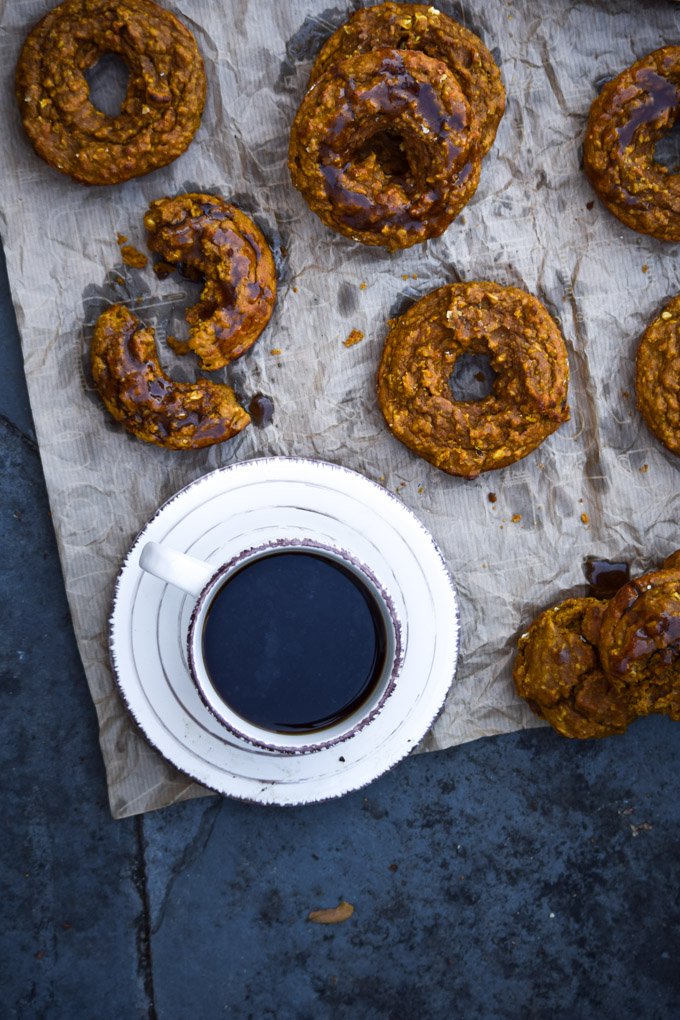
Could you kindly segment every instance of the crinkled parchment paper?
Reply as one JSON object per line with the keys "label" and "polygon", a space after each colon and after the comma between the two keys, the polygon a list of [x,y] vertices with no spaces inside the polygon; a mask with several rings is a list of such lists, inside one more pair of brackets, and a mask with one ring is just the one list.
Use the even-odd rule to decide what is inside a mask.
{"label": "crinkled parchment paper", "polygon": [[[89,189],[71,182],[37,158],[23,136],[13,91],[13,70],[25,32],[52,5],[44,0],[0,0],[0,61],[2,84],[0,225],[22,339],[27,379],[76,635],[97,712],[114,817],[138,813],[206,792],[161,760],[136,731],[116,694],[109,666],[106,633],[115,576],[126,550],[158,505],[186,483],[219,466],[263,455],[310,455],[346,465],[395,490],[433,532],[456,578],[462,602],[463,641],[459,672],[446,707],[420,749],[431,750],[540,723],[513,693],[510,672],[516,636],[539,609],[582,587],[585,556],[627,557],[635,570],[645,568],[678,546],[680,462],[650,437],[634,408],[633,365],[639,335],[667,298],[680,290],[680,248],[626,230],[598,203],[580,169],[581,142],[589,106],[603,81],[662,43],[680,43],[680,8],[669,0],[465,0],[440,6],[479,33],[498,58],[508,94],[508,108],[473,200],[442,238],[391,256],[333,235],[313,216],[288,180],[286,160],[289,127],[320,43],[357,5],[328,1],[185,0],[169,4],[194,32],[207,64],[208,98],[202,125],[190,149],[170,167],[122,186]],[[133,440],[107,418],[82,369],[88,336],[96,316],[110,300],[138,298],[137,312],[164,333],[176,328],[192,286],[121,266],[117,231],[144,249],[142,215],[152,199],[190,189],[220,193],[255,216],[278,254],[280,295],[271,324],[254,349],[226,373],[245,401],[258,390],[274,397],[275,422],[266,429],[251,427],[229,444],[188,454],[168,452]],[[540,297],[562,325],[570,351],[572,420],[526,460],[471,482],[449,477],[415,457],[388,434],[375,400],[374,380],[388,318],[443,282],[479,278],[521,286]],[[174,360],[166,350],[164,362],[191,379],[194,359]],[[342,344],[354,328],[366,335],[355,347]]]}

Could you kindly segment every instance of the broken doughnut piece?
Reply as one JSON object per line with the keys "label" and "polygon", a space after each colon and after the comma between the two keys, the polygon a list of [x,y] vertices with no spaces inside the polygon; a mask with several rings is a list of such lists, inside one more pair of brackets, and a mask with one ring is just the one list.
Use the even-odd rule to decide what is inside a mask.
{"label": "broken doughnut piece", "polygon": [[144,218],[150,250],[160,256],[164,264],[175,266],[190,279],[202,279],[204,283],[199,301],[186,311],[185,317],[191,329],[187,342],[174,341],[172,345],[177,353],[195,352],[203,370],[217,370],[240,356],[255,343],[270,319],[276,298],[276,271],[272,252],[258,227],[245,213],[216,196],[196,193],[154,200]]}
{"label": "broken doughnut piece", "polygon": [[241,405],[230,387],[202,378],[193,383],[176,382],[166,375],[159,364],[153,330],[143,326],[139,319],[124,305],[117,304],[108,308],[97,321],[91,348],[91,366],[95,385],[108,412],[136,438],[173,450],[192,450],[220,443],[234,436],[249,424],[251,418]]}

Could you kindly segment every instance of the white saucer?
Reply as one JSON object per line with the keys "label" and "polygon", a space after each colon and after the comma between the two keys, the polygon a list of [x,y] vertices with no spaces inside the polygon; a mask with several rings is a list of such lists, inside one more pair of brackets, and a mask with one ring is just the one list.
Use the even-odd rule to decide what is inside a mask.
{"label": "white saucer", "polygon": [[[115,676],[126,705],[151,744],[169,761],[198,782],[222,794],[261,803],[287,805],[314,802],[344,794],[374,780],[406,755],[424,736],[442,706],[454,676],[459,644],[458,596],[440,551],[423,525],[395,496],[356,472],[325,462],[290,458],[266,458],[222,468],[190,484],[165,503],[138,536],[119,573],[110,625],[110,650]],[[282,537],[312,538],[341,546],[367,564],[389,592],[404,627],[404,662],[395,690],[380,715],[343,743],[298,757],[259,750],[231,735],[202,704],[187,670],[185,640],[193,599],[141,570],[138,557],[147,541],[156,541],[218,565],[247,548]]]}

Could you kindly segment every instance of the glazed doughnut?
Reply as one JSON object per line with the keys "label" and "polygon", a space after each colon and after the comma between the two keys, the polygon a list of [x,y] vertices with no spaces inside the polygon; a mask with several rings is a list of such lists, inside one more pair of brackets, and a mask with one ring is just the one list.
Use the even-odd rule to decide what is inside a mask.
{"label": "glazed doughnut", "polygon": [[138,318],[123,305],[113,305],[102,314],[96,324],[91,350],[91,364],[94,382],[108,412],[131,433],[141,440],[174,450],[195,449],[219,443],[232,437],[250,423],[250,417],[240,405],[231,387],[202,379],[194,383],[175,382],[164,374],[158,360],[153,330],[142,326]]}
{"label": "glazed doughnut", "polygon": [[[470,479],[485,471],[506,466],[526,456],[569,417],[567,395],[569,370],[565,343],[558,327],[540,301],[522,290],[483,281],[442,286],[419,300],[403,316],[391,321],[378,373],[378,398],[385,420],[397,439],[438,468]],[[449,383],[457,359],[463,352],[487,356],[496,375],[490,395],[479,401],[456,401]]]}
{"label": "glazed doughnut", "polygon": [[[47,14],[31,31],[21,51],[16,72],[16,93],[24,127],[36,152],[52,166],[86,185],[114,184],[150,172],[173,161],[188,147],[200,123],[206,88],[204,66],[193,35],[172,13],[149,0],[66,0]],[[109,116],[93,106],[85,73],[106,53],[117,53],[129,68],[129,83],[119,116]]]}
{"label": "glazed doughnut", "polygon": [[650,430],[673,454],[680,455],[680,295],[676,295],[665,307],[644,333],[637,351],[635,376],[637,406]]}
{"label": "glazed doughnut", "polygon": [[680,722],[680,566],[648,573],[625,584],[609,602],[603,614],[599,642],[599,649],[603,668],[618,691],[627,696],[638,713],[664,712]]}
{"label": "glazed doughnut", "polygon": [[666,46],[649,54],[606,84],[591,108],[584,144],[584,169],[600,198],[610,211],[629,227],[662,240],[680,241],[680,172],[672,173],[654,159],[655,144],[674,127],[680,115],[680,46]]}
{"label": "glazed doughnut", "polygon": [[505,109],[505,92],[498,68],[491,54],[479,37],[469,30],[433,7],[419,4],[386,4],[358,9],[324,44],[313,66],[310,76],[310,86],[346,57],[383,48],[418,51],[443,62],[456,77],[481,129],[480,157],[485,155],[491,147]]}
{"label": "glazed doughnut", "polygon": [[478,185],[480,128],[456,79],[442,62],[418,52],[384,49],[347,58],[331,68],[306,94],[295,118],[290,138],[289,167],[293,184],[301,191],[310,207],[328,227],[365,244],[384,246],[391,250],[405,248],[442,233],[469,200]]}
{"label": "glazed doughnut", "polygon": [[269,321],[276,298],[276,271],[272,253],[261,231],[247,215],[218,197],[202,194],[185,194],[174,198],[165,198],[153,202],[144,218],[150,250],[159,255],[165,263],[178,266],[184,274],[193,279],[203,278],[204,284],[199,301],[185,312],[185,317],[190,326],[190,337],[186,343],[172,342],[177,353],[196,352],[203,370],[217,370],[240,356],[253,345]]}
{"label": "glazed doughnut", "polygon": [[606,602],[591,598],[569,599],[540,614],[519,641],[513,676],[517,693],[528,702],[533,711],[564,736],[582,739],[623,733],[635,715],[623,696],[617,695],[600,665],[597,645],[601,618]]}

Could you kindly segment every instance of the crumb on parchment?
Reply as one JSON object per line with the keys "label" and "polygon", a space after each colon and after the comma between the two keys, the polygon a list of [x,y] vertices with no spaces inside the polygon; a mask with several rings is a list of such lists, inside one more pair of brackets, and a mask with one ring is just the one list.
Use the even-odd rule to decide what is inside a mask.
{"label": "crumb on parchment", "polygon": [[353,329],[348,336],[343,342],[343,345],[348,348],[353,346],[361,342],[364,338],[364,333],[357,329]]}
{"label": "crumb on parchment", "polygon": [[124,244],[120,246],[121,255],[125,264],[133,268],[141,269],[145,268],[148,262],[148,257],[134,246],[128,244]]}

